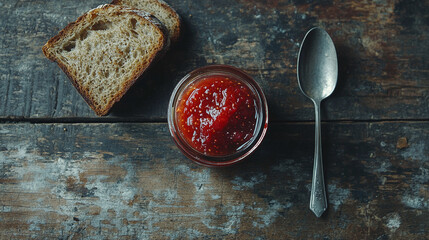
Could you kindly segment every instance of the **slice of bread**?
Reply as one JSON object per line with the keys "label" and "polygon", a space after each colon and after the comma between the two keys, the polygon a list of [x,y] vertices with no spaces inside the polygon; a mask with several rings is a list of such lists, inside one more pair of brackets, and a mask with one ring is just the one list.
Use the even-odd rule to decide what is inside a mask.
{"label": "slice of bread", "polygon": [[123,7],[116,5],[106,4],[88,12],[67,26],[43,46],[42,51],[48,59],[55,61],[68,76],[73,84],[89,105],[98,115],[106,115],[114,104],[121,99],[126,92],[147,68],[154,59],[164,52],[169,43],[167,32],[161,22],[147,12]]}
{"label": "slice of bread", "polygon": [[180,36],[181,26],[181,22],[180,17],[174,9],[162,0],[113,0],[112,3],[113,4],[121,5],[129,7],[143,10],[150,13],[160,20],[160,21],[164,23],[168,30],[172,43],[177,42]]}

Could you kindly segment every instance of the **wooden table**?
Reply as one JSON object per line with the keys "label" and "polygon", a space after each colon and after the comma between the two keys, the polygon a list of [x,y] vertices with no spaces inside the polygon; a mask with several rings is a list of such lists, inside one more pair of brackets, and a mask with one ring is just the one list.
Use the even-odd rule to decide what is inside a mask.
{"label": "wooden table", "polygon": [[[99,0],[78,1],[66,0],[0,0],[0,239],[117,239],[429,239],[429,1],[388,0],[366,1],[317,1],[196,0],[168,1],[182,17],[184,29],[182,38],[153,69],[138,82],[106,117],[97,117],[86,104],[57,65],[44,58],[40,47],[67,24],[89,9],[106,2]],[[268,133],[262,145],[246,162],[231,167],[216,169],[199,166],[184,157],[171,139],[166,122],[167,103],[174,86],[186,73],[198,67],[216,63],[233,65],[247,71],[262,86],[269,103],[270,121]],[[313,104],[300,93],[296,77],[296,55],[305,32],[313,26],[323,27],[329,32],[336,45],[339,61],[339,79],[335,93],[322,104],[323,151],[329,206],[325,214],[319,219],[308,209],[313,161],[314,129]]]}

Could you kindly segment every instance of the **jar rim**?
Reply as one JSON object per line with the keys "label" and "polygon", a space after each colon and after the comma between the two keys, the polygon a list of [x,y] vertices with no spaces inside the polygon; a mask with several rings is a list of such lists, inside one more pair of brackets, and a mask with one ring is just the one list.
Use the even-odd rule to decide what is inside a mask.
{"label": "jar rim", "polygon": [[[268,125],[268,107],[266,99],[261,87],[259,85],[252,77],[243,71],[235,67],[228,65],[208,65],[194,70],[185,75],[179,82],[174,89],[170,98],[168,109],[168,124],[170,133],[179,149],[183,152],[184,155],[193,161],[201,165],[213,167],[228,166],[242,161],[255,151],[262,141],[266,133]],[[229,155],[215,156],[211,156],[200,152],[190,146],[180,133],[177,127],[176,120],[176,107],[181,95],[190,85],[207,77],[219,74],[232,77],[246,84],[255,96],[258,114],[257,121],[255,125],[254,136],[242,146],[243,148]]]}

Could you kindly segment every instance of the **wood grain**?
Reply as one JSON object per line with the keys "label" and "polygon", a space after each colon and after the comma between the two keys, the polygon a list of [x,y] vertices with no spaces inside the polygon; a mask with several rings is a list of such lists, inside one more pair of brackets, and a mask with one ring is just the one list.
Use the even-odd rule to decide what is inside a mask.
{"label": "wood grain", "polygon": [[[71,124],[0,124],[0,238],[26,239],[33,238],[85,239],[108,238],[137,239],[307,239],[311,238],[338,239],[426,239],[429,225],[429,123],[380,122],[376,123],[323,123],[325,173],[329,203],[328,212],[318,220],[308,208],[313,149],[313,124],[270,124],[267,137],[258,151],[247,162],[228,168],[217,169],[201,167],[187,160],[173,144],[165,123]],[[407,138],[408,147],[398,148],[397,142]]]}
{"label": "wood grain", "polygon": [[[325,0],[321,1],[272,0],[268,1],[246,0],[168,1],[182,17],[184,29],[180,42],[131,89],[106,117],[98,118],[82,99],[58,66],[44,58],[41,49],[47,40],[83,13],[106,1],[0,0],[0,239],[428,239],[429,224],[429,53],[429,1],[399,0],[356,1]],[[260,83],[268,99],[270,112],[269,130],[263,144],[246,162],[227,168],[215,169],[198,166],[183,156],[170,138],[166,121],[166,109],[170,94],[178,81],[189,71],[210,64],[228,64],[244,69]],[[300,43],[306,31],[313,26],[323,27],[330,33],[336,45],[339,61],[339,82],[333,96],[322,103],[323,154],[329,206],[322,218],[317,219],[308,208],[314,143],[313,106],[299,91],[296,79],[296,58]]]}
{"label": "wood grain", "polygon": [[[268,1],[235,1],[219,0],[213,1],[169,0],[170,4],[177,10],[183,19],[184,30],[181,42],[172,48],[162,61],[143,77],[139,82],[114,109],[106,119],[136,118],[147,121],[165,121],[167,103],[174,86],[187,72],[198,67],[214,63],[234,65],[248,72],[261,84],[268,98],[272,119],[278,121],[297,121],[313,119],[313,105],[299,91],[296,80],[296,58],[300,43],[306,31],[313,26],[323,26],[331,35],[336,45],[340,64],[339,83],[334,95],[324,102],[324,120],[429,119],[429,71],[429,45],[424,43],[429,42],[429,1],[386,0],[367,2],[330,0],[321,2],[280,0]],[[77,93],[65,75],[57,66],[43,57],[40,47],[52,36],[84,12],[104,2],[99,0],[81,1],[16,1],[0,1],[0,82],[0,119],[97,118]]]}

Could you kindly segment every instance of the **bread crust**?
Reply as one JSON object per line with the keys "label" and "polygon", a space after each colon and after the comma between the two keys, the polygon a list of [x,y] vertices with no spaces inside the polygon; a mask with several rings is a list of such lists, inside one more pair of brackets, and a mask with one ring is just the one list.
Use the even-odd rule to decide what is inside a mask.
{"label": "bread crust", "polygon": [[[169,42],[167,31],[161,22],[152,15],[146,12],[115,5],[105,4],[89,11],[81,16],[74,22],[69,23],[68,25],[55,36],[50,39],[42,48],[42,50],[45,56],[52,61],[57,63],[58,65],[70,79],[73,85],[91,108],[92,108],[97,115],[102,116],[107,114],[116,102],[118,102],[125,94],[128,90],[145,71],[155,59],[159,58],[164,53],[166,48],[168,48]],[[118,15],[123,14],[132,14],[139,18],[143,19],[156,27],[155,29],[161,34],[162,40],[156,47],[158,51],[150,56],[147,64],[136,66],[136,69],[132,73],[130,78],[126,80],[121,86],[120,91],[116,92],[114,96],[110,98],[106,105],[101,106],[97,106],[91,97],[91,92],[87,89],[80,85],[73,68],[64,63],[59,57],[50,51],[58,41],[66,37],[69,33],[71,31],[83,21],[95,19],[101,11],[105,11],[111,8],[116,8],[119,10],[113,13]]]}
{"label": "bread crust", "polygon": [[[180,37],[182,21],[180,16],[169,4],[162,0],[141,0],[139,1],[143,1],[161,6],[164,9],[173,17],[175,23],[174,25],[173,34],[170,34],[170,38],[172,43],[174,43],[178,41]],[[114,0],[110,3],[116,5],[122,5],[122,6],[126,5],[133,8],[139,8],[136,6],[132,5],[128,5],[124,3],[124,0]],[[151,13],[151,14],[156,15],[155,13]],[[141,9],[145,11],[147,10],[143,9]]]}

